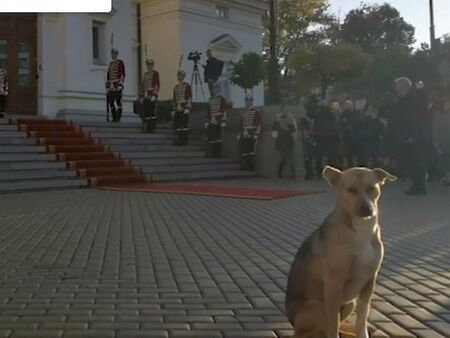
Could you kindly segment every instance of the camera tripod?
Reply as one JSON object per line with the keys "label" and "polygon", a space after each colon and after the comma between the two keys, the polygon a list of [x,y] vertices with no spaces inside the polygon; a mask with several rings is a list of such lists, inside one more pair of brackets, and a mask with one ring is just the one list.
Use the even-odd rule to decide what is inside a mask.
{"label": "camera tripod", "polygon": [[203,81],[200,74],[198,66],[198,61],[194,61],[194,66],[191,79],[191,84],[190,82],[191,87],[195,89],[195,98],[198,99],[198,87],[200,86],[201,91],[203,99],[203,101],[206,101],[206,98],[204,90]]}

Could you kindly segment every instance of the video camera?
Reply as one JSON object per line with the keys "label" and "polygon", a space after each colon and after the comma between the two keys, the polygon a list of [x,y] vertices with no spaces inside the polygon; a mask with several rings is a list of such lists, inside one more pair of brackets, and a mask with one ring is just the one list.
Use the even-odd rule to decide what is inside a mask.
{"label": "video camera", "polygon": [[201,59],[202,53],[198,51],[193,51],[195,52],[190,52],[188,56],[188,60],[192,61],[196,63]]}

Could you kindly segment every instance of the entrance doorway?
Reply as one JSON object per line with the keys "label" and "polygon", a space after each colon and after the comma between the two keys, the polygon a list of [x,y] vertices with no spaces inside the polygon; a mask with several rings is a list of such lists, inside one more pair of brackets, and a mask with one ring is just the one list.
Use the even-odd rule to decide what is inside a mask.
{"label": "entrance doorway", "polygon": [[9,94],[6,108],[6,112],[21,114],[37,114],[37,14],[0,14],[0,67],[6,70],[9,84]]}

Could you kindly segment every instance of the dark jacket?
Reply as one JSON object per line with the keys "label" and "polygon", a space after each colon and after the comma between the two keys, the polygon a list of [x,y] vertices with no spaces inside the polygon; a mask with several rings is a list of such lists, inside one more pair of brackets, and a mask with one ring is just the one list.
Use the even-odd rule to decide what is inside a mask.
{"label": "dark jacket", "polygon": [[399,98],[397,105],[397,112],[399,120],[398,130],[401,141],[407,144],[423,144],[426,136],[426,116],[428,108],[426,102],[423,97],[413,90],[411,90],[405,97]]}
{"label": "dark jacket", "polygon": [[207,60],[207,63],[205,67],[204,65],[204,72],[205,82],[207,82],[211,79],[215,82],[218,80],[222,73],[224,65],[224,62],[214,57],[212,57]]}
{"label": "dark jacket", "polygon": [[318,111],[314,120],[313,131],[313,136],[318,148],[320,152],[330,155],[337,154],[339,147],[340,139],[339,134],[338,121],[335,113],[333,113],[328,107],[324,107]]}

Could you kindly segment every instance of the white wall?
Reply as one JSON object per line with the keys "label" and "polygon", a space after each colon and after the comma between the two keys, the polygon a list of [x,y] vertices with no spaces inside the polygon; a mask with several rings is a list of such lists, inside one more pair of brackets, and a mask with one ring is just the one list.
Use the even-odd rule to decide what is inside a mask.
{"label": "white wall", "polygon": [[[54,116],[61,110],[82,110],[105,111],[105,83],[107,67],[110,57],[110,41],[111,33],[114,33],[114,44],[120,51],[119,57],[124,61],[127,68],[124,95],[124,111],[132,111],[132,101],[137,95],[137,63],[134,51],[136,47],[136,32],[133,18],[134,10],[132,1],[114,0],[112,5],[115,9],[112,14],[64,14],[50,15],[44,14],[39,16],[38,45],[39,63],[43,67],[40,73],[39,94],[39,114],[50,116]],[[103,52],[106,57],[103,65],[95,65],[92,56],[92,21],[105,22],[105,30],[103,38]]]}
{"label": "white wall", "polygon": [[146,72],[145,55],[145,46],[147,46],[147,57],[155,60],[155,68],[160,74],[161,85],[160,92],[160,100],[172,99],[173,88],[177,82],[176,77],[180,55],[180,42],[178,12],[179,5],[178,0],[156,0],[148,1],[141,2],[142,57],[143,64],[142,67],[143,72]]}
{"label": "white wall", "polygon": [[[180,17],[180,33],[182,45],[182,50],[185,55],[194,50],[200,50],[203,54],[202,64],[206,62],[206,50],[211,47],[210,42],[220,36],[226,34],[230,34],[240,45],[240,49],[233,51],[224,49],[220,49],[216,51],[215,55],[225,61],[238,61],[242,54],[249,52],[262,53],[262,11],[253,7],[243,8],[230,2],[218,1],[191,0],[181,2],[184,4],[181,10]],[[244,106],[244,92],[241,88],[234,86],[230,86],[230,95],[235,107],[240,107]],[[223,5],[229,9],[229,19],[225,20],[215,17],[216,4]],[[264,93],[263,84],[254,89],[255,104],[259,106],[264,105]],[[185,63],[190,77],[192,64]],[[208,98],[209,92],[205,84],[205,93]],[[203,69],[200,70],[203,78]]]}

